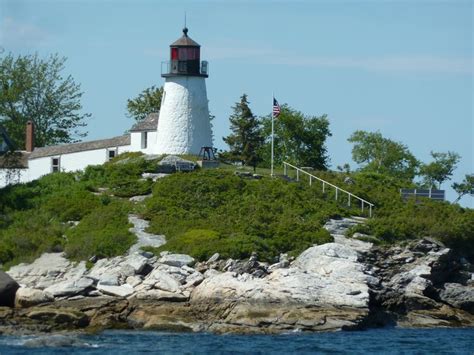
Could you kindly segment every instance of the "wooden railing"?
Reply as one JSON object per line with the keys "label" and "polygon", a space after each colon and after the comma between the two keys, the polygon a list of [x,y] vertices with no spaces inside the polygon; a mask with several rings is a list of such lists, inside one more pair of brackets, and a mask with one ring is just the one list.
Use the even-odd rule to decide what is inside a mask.
{"label": "wooden railing", "polygon": [[366,200],[359,197],[333,184],[315,176],[310,173],[287,162],[283,162],[284,168],[284,175],[288,177],[288,168],[296,169],[296,180],[299,181],[300,179],[300,173],[304,174],[309,176],[309,183],[311,187],[313,180],[318,181],[322,183],[322,190],[324,194],[327,187],[335,189],[335,198],[337,202],[340,193],[347,194],[348,200],[348,206],[351,207],[351,199],[353,199],[360,202],[362,211],[363,212],[365,207],[369,209],[369,217],[373,217],[372,216],[374,205]]}

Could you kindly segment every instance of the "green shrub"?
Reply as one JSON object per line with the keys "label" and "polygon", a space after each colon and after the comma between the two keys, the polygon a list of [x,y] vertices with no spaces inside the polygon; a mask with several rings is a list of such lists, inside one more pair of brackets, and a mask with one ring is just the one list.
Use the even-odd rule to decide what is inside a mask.
{"label": "green shrub", "polygon": [[57,220],[51,218],[48,214],[43,211],[30,211],[20,211],[15,213],[11,216],[12,222],[8,227],[0,230],[0,264],[9,265],[21,262],[29,262],[40,256],[43,252],[57,252],[62,251],[65,242],[63,235],[66,227]]}
{"label": "green shrub", "polygon": [[73,260],[86,260],[95,255],[99,258],[110,257],[124,254],[136,241],[136,236],[129,232],[129,228],[133,226],[128,223],[128,211],[130,207],[124,202],[114,201],[109,204],[98,208],[83,218],[81,222],[74,228],[69,229],[66,233],[67,237],[65,248],[66,255]]}
{"label": "green shrub", "polygon": [[324,243],[332,240],[328,233],[320,227],[331,216],[348,214],[333,201],[323,201],[317,190],[305,185],[265,178],[261,180],[243,179],[225,171],[213,170],[205,170],[187,174],[176,174],[156,182],[153,189],[153,196],[146,200],[145,217],[151,220],[149,231],[166,235],[168,242],[159,249],[187,253],[202,261],[218,251],[223,257],[241,258],[248,257],[255,250],[261,259],[271,261],[282,252],[298,253],[314,244]]}

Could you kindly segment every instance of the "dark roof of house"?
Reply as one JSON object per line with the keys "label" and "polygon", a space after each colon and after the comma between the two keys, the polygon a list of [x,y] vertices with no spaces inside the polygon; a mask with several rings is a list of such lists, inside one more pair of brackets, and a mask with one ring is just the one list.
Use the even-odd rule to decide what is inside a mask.
{"label": "dark roof of house", "polygon": [[10,152],[0,156],[0,168],[13,169],[24,169],[28,168],[28,158],[30,154],[29,152],[23,151],[16,151],[14,152]]}
{"label": "dark roof of house", "polygon": [[149,131],[156,130],[158,124],[159,112],[155,112],[157,113],[151,113],[144,119],[138,122],[134,125],[132,127],[129,132],[136,132]]}
{"label": "dark roof of house", "polygon": [[171,44],[170,46],[174,47],[175,46],[191,46],[200,47],[200,45],[189,37],[187,36],[188,29],[185,27],[183,30],[183,36]]}
{"label": "dark roof of house", "polygon": [[59,155],[98,149],[109,148],[120,146],[130,145],[130,135],[121,136],[108,139],[98,140],[86,142],[82,142],[69,144],[36,148],[30,153],[29,159],[34,159],[43,157]]}

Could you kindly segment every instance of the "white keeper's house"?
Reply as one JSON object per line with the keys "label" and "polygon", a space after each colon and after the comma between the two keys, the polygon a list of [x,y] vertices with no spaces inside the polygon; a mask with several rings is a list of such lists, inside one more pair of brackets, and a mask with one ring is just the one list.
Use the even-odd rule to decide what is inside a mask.
{"label": "white keeper's house", "polygon": [[[138,151],[147,154],[199,154],[201,147],[212,147],[212,137],[205,80],[208,76],[208,62],[200,60],[200,45],[188,37],[188,29],[184,27],[182,37],[170,45],[170,60],[162,63],[162,75],[165,79],[164,89],[160,112],[151,114],[145,119],[135,124],[126,135],[107,139],[36,148],[34,144],[34,124],[31,120],[26,127],[26,146],[24,150],[8,154],[0,155],[0,187],[15,183],[32,181],[46,174],[59,171],[79,171],[90,165],[101,164],[121,153]],[[8,149],[8,139],[6,134],[0,130],[0,151]]]}

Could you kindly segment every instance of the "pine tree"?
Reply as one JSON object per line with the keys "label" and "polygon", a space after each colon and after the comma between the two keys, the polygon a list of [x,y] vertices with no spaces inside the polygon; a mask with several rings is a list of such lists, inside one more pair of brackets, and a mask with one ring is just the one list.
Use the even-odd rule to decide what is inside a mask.
{"label": "pine tree", "polygon": [[230,160],[239,161],[244,165],[251,166],[255,169],[260,159],[258,152],[263,143],[263,139],[261,131],[261,125],[258,119],[253,114],[249,106],[246,94],[243,94],[238,102],[234,105],[232,114],[229,118],[232,133],[228,136],[223,138],[224,142],[229,146],[230,151],[226,155]]}

